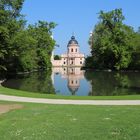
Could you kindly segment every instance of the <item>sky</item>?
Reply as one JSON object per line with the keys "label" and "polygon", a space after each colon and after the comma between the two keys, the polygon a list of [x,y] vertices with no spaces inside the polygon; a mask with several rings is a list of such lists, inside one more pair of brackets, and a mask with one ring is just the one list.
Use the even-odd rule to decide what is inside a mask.
{"label": "sky", "polygon": [[98,18],[100,10],[107,12],[117,8],[122,8],[125,19],[124,23],[131,26],[136,30],[137,30],[140,25],[140,0],[25,0],[22,11],[22,14],[24,14],[28,24],[33,24],[37,22],[38,20],[42,20],[50,22],[54,22],[58,24],[56,28],[53,30],[53,34],[54,38],[57,41],[55,42],[61,46],[59,47],[55,47],[55,54],[61,54],[66,52],[67,50],[67,44],[71,37],[73,32],[80,46],[80,52],[84,53],[85,55],[89,55],[90,53],[90,48],[88,44],[89,34],[90,32],[98,22]]}

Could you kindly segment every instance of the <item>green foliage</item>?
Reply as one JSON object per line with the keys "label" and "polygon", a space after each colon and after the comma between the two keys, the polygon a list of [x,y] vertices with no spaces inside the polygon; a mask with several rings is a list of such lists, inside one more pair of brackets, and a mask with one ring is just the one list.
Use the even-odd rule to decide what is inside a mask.
{"label": "green foliage", "polygon": [[136,32],[133,39],[133,42],[134,46],[133,44],[134,48],[132,54],[132,60],[129,66],[129,69],[136,70],[134,69],[140,70],[140,27],[138,31],[139,32]]}
{"label": "green foliage", "polygon": [[53,23],[48,23],[43,21],[39,21],[38,23],[32,26],[33,25],[29,25],[28,29],[28,33],[32,36],[32,38],[36,40],[36,46],[35,44],[36,49],[37,57],[38,68],[41,69],[42,69],[46,68],[51,67],[51,63],[50,58],[51,60],[51,55],[55,45],[55,41],[51,38],[52,32],[51,34],[51,29],[55,27],[56,25]]}
{"label": "green foliage", "polygon": [[54,60],[61,60],[61,56],[57,55],[55,55],[54,58]]}
{"label": "green foliage", "polygon": [[92,47],[92,54],[94,62],[96,65],[95,66],[100,69],[116,69],[114,70],[126,69],[129,65],[130,64],[132,59],[131,56],[133,49],[133,43],[132,45],[134,33],[133,28],[124,24],[123,23],[124,17],[122,14],[122,10],[120,9],[116,9],[112,11],[105,13],[102,10],[99,17],[100,21],[95,27],[94,32],[93,30],[93,35],[91,40],[93,40],[91,45]]}
{"label": "green foliage", "polygon": [[56,25],[55,23],[51,22],[49,23],[44,21],[40,21],[34,25],[29,25],[29,27],[25,29],[26,21],[24,18],[20,13],[21,10],[23,5],[24,0],[11,0],[13,1],[5,0],[0,0],[0,52],[0,71],[14,72],[21,71],[30,71],[35,69],[46,68],[51,67],[51,63],[50,60],[52,51],[55,44],[55,42],[51,37],[52,33],[51,31]]}
{"label": "green foliage", "polygon": [[35,45],[36,45],[36,40],[31,37],[28,33],[27,31],[23,31],[19,32],[16,36],[14,36],[12,44],[13,44],[13,45],[16,49],[16,58],[17,68],[16,66],[17,71],[30,71],[34,69],[37,69],[37,65],[36,61],[37,57]]}
{"label": "green foliage", "polygon": [[92,56],[88,56],[85,60],[85,67],[88,68],[93,67],[91,68],[95,67],[94,60],[93,62],[93,57]]}
{"label": "green foliage", "polygon": [[12,41],[13,37],[17,34],[16,33],[20,31],[22,27],[23,23],[22,21],[23,21],[21,17],[20,12],[23,2],[23,0],[15,0],[11,1],[7,0],[1,0],[0,3],[0,15],[1,13],[0,20],[0,63],[0,70],[5,70],[9,71],[9,68],[12,72],[14,67],[15,58],[16,52],[15,54],[16,48],[13,47]]}

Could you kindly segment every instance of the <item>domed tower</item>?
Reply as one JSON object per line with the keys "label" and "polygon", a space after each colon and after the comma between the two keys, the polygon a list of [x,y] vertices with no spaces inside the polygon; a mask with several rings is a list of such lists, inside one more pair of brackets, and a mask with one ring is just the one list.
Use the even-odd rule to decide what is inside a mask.
{"label": "domed tower", "polygon": [[71,66],[69,67],[74,66],[80,66],[80,67],[84,65],[84,62],[85,58],[83,53],[82,55],[79,51],[79,46],[78,42],[75,38],[75,36],[72,36],[70,41],[68,42],[67,49],[67,66]]}
{"label": "domed tower", "polygon": [[78,54],[79,52],[79,47],[78,42],[75,38],[75,36],[72,36],[70,41],[69,41],[67,46],[68,48],[68,54]]}
{"label": "domed tower", "polygon": [[78,42],[75,38],[75,36],[72,36],[70,40],[67,45],[67,53],[61,55],[61,60],[53,60],[52,58],[52,65],[55,66],[71,67],[80,67],[84,66],[85,59],[85,55],[79,52],[79,46]]}

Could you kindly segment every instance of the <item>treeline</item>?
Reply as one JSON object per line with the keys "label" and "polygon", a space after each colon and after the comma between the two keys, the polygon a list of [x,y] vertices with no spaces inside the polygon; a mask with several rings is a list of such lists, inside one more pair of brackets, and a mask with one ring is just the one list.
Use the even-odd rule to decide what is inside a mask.
{"label": "treeline", "polygon": [[127,25],[123,23],[123,22],[125,18],[122,13],[122,9],[116,9],[114,10],[106,13],[102,11],[100,11],[99,16],[99,21],[97,25],[95,27],[90,37],[89,42],[90,45],[92,50],[91,53],[92,55],[86,59],[86,67],[88,67],[96,69],[101,69],[122,70],[140,70],[140,27],[137,32],[130,26]]}
{"label": "treeline", "polygon": [[55,41],[51,38],[52,32],[51,32],[53,28],[57,25],[53,22],[49,23],[45,21],[37,21],[39,22],[33,25],[26,25],[26,21],[23,15],[20,14],[24,1],[25,0],[0,0],[0,72],[9,72],[16,73],[20,71],[29,71],[41,69],[45,69],[51,67],[51,61],[50,63],[51,54],[55,44]]}

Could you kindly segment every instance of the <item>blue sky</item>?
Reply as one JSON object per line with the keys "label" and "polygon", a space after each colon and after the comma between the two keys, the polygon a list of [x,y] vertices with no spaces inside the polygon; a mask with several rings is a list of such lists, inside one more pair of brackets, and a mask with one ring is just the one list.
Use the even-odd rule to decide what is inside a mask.
{"label": "blue sky", "polygon": [[59,25],[53,30],[54,38],[60,46],[60,47],[55,49],[55,54],[60,54],[66,52],[67,46],[67,44],[73,32],[74,32],[75,36],[79,43],[81,52],[86,54],[87,56],[90,52],[88,43],[89,33],[94,27],[96,23],[97,25],[98,19],[98,14],[100,10],[106,11],[110,11],[116,8],[121,8],[123,9],[123,13],[126,19],[125,19],[124,23],[133,26],[136,31],[139,26],[140,26],[140,0],[25,0],[25,1],[22,12],[26,17],[27,22],[28,20],[28,24],[33,24],[39,20],[43,20],[48,21],[48,22],[53,21]]}

